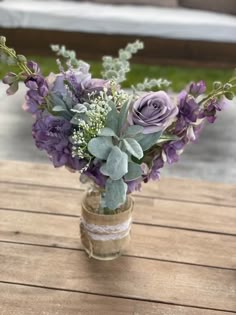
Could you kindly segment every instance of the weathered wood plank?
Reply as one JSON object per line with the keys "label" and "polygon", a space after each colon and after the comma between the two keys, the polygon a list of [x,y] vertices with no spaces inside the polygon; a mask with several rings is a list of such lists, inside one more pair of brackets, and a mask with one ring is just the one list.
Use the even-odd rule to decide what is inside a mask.
{"label": "weathered wood plank", "polygon": [[6,244],[2,243],[0,249],[0,281],[21,283],[89,292],[120,297],[143,299],[151,301],[158,301],[177,304],[217,309],[226,311],[236,311],[236,271],[227,270],[163,262],[146,259],[127,257],[121,257],[115,261],[103,262],[89,260],[83,252],[79,251],[26,245]]}
{"label": "weathered wood plank", "polygon": [[82,293],[61,291],[34,287],[20,286],[12,284],[6,284],[0,283],[0,311],[1,315],[56,315],[85,315],[83,314],[96,315],[128,315],[132,314],[147,315],[229,315],[234,313],[228,312],[221,312],[203,309],[170,305],[148,302],[138,301],[127,299],[107,297],[92,295]]}
{"label": "weathered wood plank", "polygon": [[[135,222],[190,229],[210,231],[223,233],[236,234],[236,208],[190,203],[178,201],[161,200],[148,198],[144,198],[140,195],[135,197],[135,205],[134,218]],[[6,184],[0,182],[0,190],[1,194],[0,203],[0,208],[9,208],[52,213],[70,215],[79,215],[81,200],[84,192],[74,190],[49,187],[42,187],[10,183]]]}
{"label": "weathered wood plank", "polygon": [[[159,182],[143,185],[142,195],[162,198],[174,200],[178,200],[213,204],[220,205],[236,206],[236,185],[227,184],[211,183],[187,179],[177,179],[175,178],[169,179],[164,178]],[[72,174],[63,168],[55,169],[50,164],[36,164],[23,162],[7,161],[0,161],[0,181],[17,182],[45,185],[70,188],[82,188],[81,184],[79,183],[78,174]]]}
{"label": "weathered wood plank", "polygon": [[[132,239],[131,246],[127,249],[126,254],[135,256],[197,264],[227,268],[236,268],[236,237],[221,235],[180,230],[133,224],[132,231]],[[44,214],[7,211],[0,211],[0,240],[54,246],[82,249],[79,237],[79,219],[74,218]]]}

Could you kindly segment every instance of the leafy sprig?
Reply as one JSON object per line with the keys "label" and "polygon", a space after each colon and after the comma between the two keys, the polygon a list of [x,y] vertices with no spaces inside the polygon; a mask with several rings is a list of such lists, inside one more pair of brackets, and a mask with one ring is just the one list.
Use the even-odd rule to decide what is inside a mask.
{"label": "leafy sprig", "polygon": [[112,56],[104,56],[103,59],[103,69],[102,73],[101,73],[104,79],[107,79],[112,80],[118,83],[120,83],[126,80],[126,75],[130,70],[130,65],[129,61],[132,57],[135,54],[140,50],[144,48],[144,43],[138,40],[133,43],[129,43],[124,49],[120,49],[117,58],[113,58]]}
{"label": "leafy sprig", "polygon": [[144,91],[147,90],[151,90],[154,88],[158,90],[164,90],[168,88],[171,84],[171,82],[165,79],[160,78],[158,79],[151,79],[145,78],[143,82],[142,83],[138,83],[136,86],[132,85],[132,88],[134,92]]}
{"label": "leafy sprig", "polygon": [[7,90],[8,94],[14,94],[18,89],[18,87],[19,81],[23,79],[23,80],[27,78],[27,76],[31,75],[33,74],[31,70],[27,65],[27,59],[24,55],[16,54],[16,52],[13,48],[9,48],[6,44],[6,39],[4,36],[0,36],[0,62],[5,63],[10,66],[17,66],[20,72],[16,73],[10,72],[3,80],[3,82],[9,84],[10,88]]}
{"label": "leafy sprig", "polygon": [[76,52],[73,50],[67,50],[65,45],[51,44],[53,45],[50,45],[51,50],[56,53],[57,56],[60,56],[64,58],[72,67],[77,68],[82,66],[80,65],[86,64],[81,60],[77,59]]}
{"label": "leafy sprig", "polygon": [[233,100],[235,96],[236,86],[236,76],[234,76],[228,82],[224,83],[223,83],[219,81],[213,83],[213,88],[211,92],[199,102],[200,103],[198,104],[203,106],[208,104],[208,102],[214,99],[218,99],[222,97],[223,96],[227,98],[229,100]]}

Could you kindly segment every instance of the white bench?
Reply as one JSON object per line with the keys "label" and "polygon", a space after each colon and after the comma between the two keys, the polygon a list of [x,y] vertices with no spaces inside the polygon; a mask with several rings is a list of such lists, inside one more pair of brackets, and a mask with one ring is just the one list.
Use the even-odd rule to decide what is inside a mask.
{"label": "white bench", "polygon": [[236,43],[236,17],[229,15],[189,9],[177,8],[163,8],[148,6],[114,5],[102,4],[86,2],[55,1],[15,0],[6,0],[0,3],[0,28],[25,28],[36,29],[59,30],[77,32],[130,35],[151,36],[160,38],[201,40],[206,41],[232,43]]}

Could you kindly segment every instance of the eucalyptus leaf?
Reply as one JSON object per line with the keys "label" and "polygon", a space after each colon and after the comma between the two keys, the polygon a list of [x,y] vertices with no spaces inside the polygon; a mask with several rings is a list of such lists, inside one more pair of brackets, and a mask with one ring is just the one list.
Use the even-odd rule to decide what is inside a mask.
{"label": "eucalyptus leaf", "polygon": [[51,103],[57,106],[60,106],[65,108],[66,109],[67,109],[66,105],[62,99],[57,94],[53,93],[49,94],[49,95]]}
{"label": "eucalyptus leaf", "polygon": [[140,140],[139,143],[141,146],[143,150],[144,151],[148,150],[150,148],[157,143],[157,142],[161,136],[162,132],[160,131],[158,132],[149,134],[145,134],[143,138],[143,139]]}
{"label": "eucalyptus leaf", "polygon": [[81,104],[76,104],[73,108],[72,110],[71,108],[71,111],[79,113],[85,113],[87,111],[87,107],[85,105]]}
{"label": "eucalyptus leaf", "polygon": [[124,145],[128,152],[132,154],[135,157],[139,159],[141,159],[143,156],[143,150],[139,143],[134,139],[130,138],[127,138],[122,140]]}
{"label": "eucalyptus leaf", "polygon": [[116,180],[114,181],[110,179],[109,178],[106,182],[105,202],[107,207],[112,210],[114,210],[118,208],[120,206],[126,201],[127,185],[123,180],[123,179]]}
{"label": "eucalyptus leaf", "polygon": [[53,111],[56,112],[66,111],[67,110],[63,107],[59,105],[57,105],[53,107]]}
{"label": "eucalyptus leaf", "polygon": [[94,156],[102,160],[106,160],[113,146],[112,139],[113,138],[107,137],[97,137],[92,139],[91,139],[88,144],[88,151]]}
{"label": "eucalyptus leaf", "polygon": [[131,181],[136,179],[140,177],[141,177],[142,173],[142,171],[141,166],[135,163],[131,162],[129,162],[128,165],[128,172],[125,176],[124,179],[127,181]]}
{"label": "eucalyptus leaf", "polygon": [[107,159],[107,161],[105,165],[101,168],[101,172],[105,175],[109,176],[112,180],[117,180],[122,178],[128,171],[128,157],[126,153],[122,152],[118,146],[114,146],[111,151]]}
{"label": "eucalyptus leaf", "polygon": [[109,105],[111,108],[112,109],[108,112],[106,121],[105,126],[106,127],[112,129],[117,135],[118,127],[118,113],[115,104],[111,101],[110,100]]}
{"label": "eucalyptus leaf", "polygon": [[132,125],[130,126],[129,126],[126,130],[124,134],[124,136],[129,137],[135,136],[143,132],[144,129],[145,128],[139,125]]}
{"label": "eucalyptus leaf", "polygon": [[100,168],[100,172],[104,175],[109,177],[109,173],[106,167],[106,163],[104,163]]}
{"label": "eucalyptus leaf", "polygon": [[118,138],[117,137],[116,133],[110,128],[106,127],[104,128],[102,128],[99,133],[99,136],[104,136],[108,137],[106,136],[110,137],[108,136],[113,137],[114,137]]}
{"label": "eucalyptus leaf", "polygon": [[125,124],[127,120],[127,118],[129,107],[129,100],[125,102],[122,107],[119,115],[118,127],[118,131],[119,129],[120,131]]}

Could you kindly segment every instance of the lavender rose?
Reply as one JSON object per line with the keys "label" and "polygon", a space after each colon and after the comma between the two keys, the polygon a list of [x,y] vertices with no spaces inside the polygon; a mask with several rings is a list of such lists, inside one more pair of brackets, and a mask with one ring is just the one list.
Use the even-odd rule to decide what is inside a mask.
{"label": "lavender rose", "polygon": [[128,121],[130,125],[140,125],[144,127],[143,134],[148,134],[156,132],[165,130],[172,122],[178,113],[178,108],[173,103],[168,95],[163,91],[157,92],[151,92],[146,94],[142,97],[137,100],[133,105],[132,110],[129,114]]}

